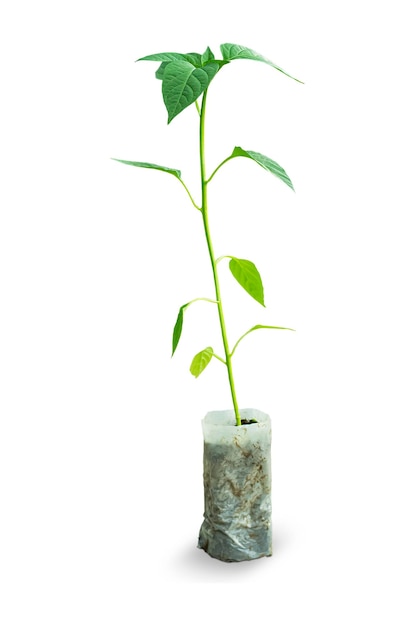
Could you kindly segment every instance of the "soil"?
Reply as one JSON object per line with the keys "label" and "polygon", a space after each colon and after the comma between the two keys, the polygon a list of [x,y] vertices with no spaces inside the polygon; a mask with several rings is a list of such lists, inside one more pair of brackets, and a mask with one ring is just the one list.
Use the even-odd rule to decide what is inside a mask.
{"label": "soil", "polygon": [[255,419],[241,419],[241,425],[248,425],[250,424],[257,423],[257,420]]}

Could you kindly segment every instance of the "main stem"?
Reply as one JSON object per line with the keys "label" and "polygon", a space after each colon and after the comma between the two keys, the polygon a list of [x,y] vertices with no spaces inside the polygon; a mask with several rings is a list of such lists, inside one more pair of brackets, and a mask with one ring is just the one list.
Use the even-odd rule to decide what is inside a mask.
{"label": "main stem", "polygon": [[225,360],[227,368],[230,387],[237,426],[241,426],[241,420],[236,395],[233,375],[231,355],[229,349],[221,297],[217,269],[209,227],[208,218],[207,189],[208,181],[206,180],[205,163],[205,116],[207,89],[203,95],[200,114],[200,163],[202,194],[202,205],[201,209],[202,213],[205,233],[213,274],[218,311],[221,330],[225,354]]}

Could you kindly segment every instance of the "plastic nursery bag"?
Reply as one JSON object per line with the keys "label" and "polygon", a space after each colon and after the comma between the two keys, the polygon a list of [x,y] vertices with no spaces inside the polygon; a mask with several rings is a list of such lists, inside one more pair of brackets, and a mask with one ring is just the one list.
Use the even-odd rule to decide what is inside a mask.
{"label": "plastic nursery bag", "polygon": [[269,416],[255,409],[242,409],[241,414],[242,420],[256,420],[256,422],[236,427],[234,411],[215,411],[208,413],[202,422],[204,441],[204,495],[205,505],[204,520],[200,530],[198,546],[206,551],[212,557],[229,562],[255,559],[272,554],[271,499],[271,462],[270,457],[271,429]]}

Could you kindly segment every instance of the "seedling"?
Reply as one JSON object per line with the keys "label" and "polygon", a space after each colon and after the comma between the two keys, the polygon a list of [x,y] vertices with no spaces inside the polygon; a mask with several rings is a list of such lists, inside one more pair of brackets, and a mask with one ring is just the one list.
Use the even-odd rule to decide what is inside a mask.
{"label": "seedling", "polygon": [[200,120],[199,127],[199,150],[201,189],[201,205],[195,201],[181,175],[180,170],[150,163],[114,159],[122,163],[136,167],[156,169],[174,176],[181,183],[188,195],[192,204],[201,214],[213,276],[215,298],[197,298],[181,306],[174,327],[172,341],[172,356],[176,351],[182,332],[185,310],[198,300],[203,300],[217,307],[224,352],[223,356],[218,355],[211,347],[206,347],[195,355],[191,362],[190,371],[196,378],[202,373],[214,357],[226,366],[237,426],[242,425],[236,394],[232,363],[232,359],[239,344],[250,333],[259,329],[293,330],[289,328],[278,326],[255,325],[242,335],[231,349],[228,341],[218,273],[218,264],[229,258],[229,267],[233,276],[246,292],[261,305],[265,307],[263,285],[261,277],[254,263],[248,260],[228,255],[215,258],[208,220],[208,188],[220,168],[233,158],[244,157],[253,161],[286,184],[290,189],[294,190],[292,182],[286,172],[277,162],[258,152],[237,147],[207,177],[205,159],[205,121],[207,94],[210,83],[221,69],[233,61],[246,59],[265,63],[294,80],[301,82],[287,73],[267,58],[248,48],[235,44],[225,43],[220,46],[223,59],[216,59],[209,46],[203,54],[193,53],[160,53],[142,57],[137,61],[155,61],[160,63],[156,73],[156,78],[162,81],[162,95],[168,114],[168,124],[187,107],[195,103]]}

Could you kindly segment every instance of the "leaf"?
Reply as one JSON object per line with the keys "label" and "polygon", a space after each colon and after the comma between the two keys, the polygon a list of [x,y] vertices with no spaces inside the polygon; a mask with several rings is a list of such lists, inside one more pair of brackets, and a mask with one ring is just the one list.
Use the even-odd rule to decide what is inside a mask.
{"label": "leaf", "polygon": [[[155,74],[156,78],[160,80],[163,80],[163,78],[166,66],[171,62],[168,61],[163,61],[157,70]],[[215,63],[219,66],[219,69],[225,65],[230,63],[228,62],[230,61],[219,60],[215,60],[214,58],[205,62],[204,65]]]}
{"label": "leaf", "polygon": [[143,162],[139,162],[117,159],[114,158],[113,160],[117,161],[121,163],[137,167],[153,169],[163,171],[170,174],[174,175],[176,178],[181,179],[181,171],[163,166],[158,165],[150,163]]}
{"label": "leaf", "polygon": [[156,78],[160,80],[162,80],[166,66],[168,65],[169,61],[165,61],[161,63],[155,74]]}
{"label": "leaf", "polygon": [[192,64],[196,67],[201,67],[202,65],[202,57],[203,56],[198,53],[188,53],[183,55],[186,61],[190,62]]}
{"label": "leaf", "polygon": [[215,57],[213,53],[209,47],[207,47],[205,51],[201,57],[201,62],[203,66],[206,63],[215,59]]}
{"label": "leaf", "polygon": [[294,191],[294,188],[292,182],[284,169],[277,163],[268,157],[262,154],[257,152],[244,150],[240,147],[235,147],[230,158],[232,158],[240,156],[250,158],[272,174],[280,179]]}
{"label": "leaf", "polygon": [[215,63],[219,66],[219,69],[225,65],[229,64],[231,62],[227,60],[217,59],[213,59],[215,60],[209,60],[205,65],[206,68],[208,64]]}
{"label": "leaf", "polygon": [[292,76],[276,65],[270,60],[253,50],[241,45],[229,43],[219,45],[224,59],[228,61],[243,59],[251,60],[263,62],[269,65],[296,81],[303,84],[300,80]]}
{"label": "leaf", "polygon": [[135,62],[144,61],[154,61],[169,62],[177,60],[184,60],[184,55],[180,53],[166,52],[168,53],[158,53],[139,58]]}
{"label": "leaf", "polygon": [[208,347],[194,356],[190,367],[190,371],[196,378],[202,373],[209,363],[212,358],[213,354],[213,348]]}
{"label": "leaf", "polygon": [[232,274],[239,284],[258,302],[263,306],[265,306],[264,301],[264,292],[261,277],[255,265],[250,261],[233,257],[232,257],[229,263],[229,267]]}
{"label": "leaf", "polygon": [[180,307],[176,322],[174,328],[173,332],[172,345],[172,356],[173,356],[178,345],[181,336],[183,324],[183,317],[184,310],[187,305],[184,305]]}
{"label": "leaf", "polygon": [[219,69],[219,65],[213,62],[209,63],[203,68],[197,68],[188,61],[171,61],[165,68],[163,76],[162,90],[164,102],[168,112],[168,124],[183,110],[195,101],[205,91]]}
{"label": "leaf", "polygon": [[135,62],[142,61],[159,61],[163,62],[180,61],[186,61],[191,63],[196,67],[201,67],[202,62],[201,59],[201,55],[197,53],[189,53],[185,54],[173,52],[168,52],[166,53],[157,53],[140,58]]}

